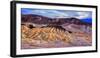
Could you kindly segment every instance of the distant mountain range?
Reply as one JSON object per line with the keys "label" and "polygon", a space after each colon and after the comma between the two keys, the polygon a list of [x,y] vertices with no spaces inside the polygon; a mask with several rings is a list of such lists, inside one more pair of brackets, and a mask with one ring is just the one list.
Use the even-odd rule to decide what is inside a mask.
{"label": "distant mountain range", "polygon": [[90,19],[83,19],[81,20],[77,18],[72,17],[70,18],[50,18],[38,15],[29,14],[27,15],[21,15],[21,19],[22,23],[29,23],[42,24],[48,24],[55,25],[59,25],[67,23],[71,24],[84,25],[92,25],[92,23],[88,23],[88,20]]}

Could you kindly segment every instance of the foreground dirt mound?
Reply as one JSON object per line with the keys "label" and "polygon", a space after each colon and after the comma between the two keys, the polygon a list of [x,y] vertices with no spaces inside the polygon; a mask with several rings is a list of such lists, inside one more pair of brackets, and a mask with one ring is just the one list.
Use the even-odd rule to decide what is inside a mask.
{"label": "foreground dirt mound", "polygon": [[22,40],[21,44],[22,42],[21,48],[23,49],[38,48],[49,48],[62,47],[77,46],[87,46],[91,45],[91,40],[92,42],[91,37],[91,35],[83,33],[74,32],[70,32],[55,28],[56,27],[52,27],[38,28],[31,28],[31,29],[28,27],[24,25],[23,24],[21,29],[22,31],[22,36],[21,34],[22,38],[21,42]]}

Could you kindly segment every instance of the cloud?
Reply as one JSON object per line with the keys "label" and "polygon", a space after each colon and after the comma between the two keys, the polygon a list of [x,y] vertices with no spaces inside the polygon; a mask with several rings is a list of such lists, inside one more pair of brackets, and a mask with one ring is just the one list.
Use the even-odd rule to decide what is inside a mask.
{"label": "cloud", "polygon": [[87,12],[77,12],[77,16],[78,14],[79,16],[75,17],[81,19],[91,17],[91,16],[92,15]]}
{"label": "cloud", "polygon": [[92,13],[88,11],[80,11],[66,10],[57,10],[43,9],[32,9],[22,8],[21,12],[23,13],[21,14],[33,14],[40,15],[53,18],[57,17],[58,19],[58,17],[61,18],[75,17],[81,19],[85,18],[92,17]]}

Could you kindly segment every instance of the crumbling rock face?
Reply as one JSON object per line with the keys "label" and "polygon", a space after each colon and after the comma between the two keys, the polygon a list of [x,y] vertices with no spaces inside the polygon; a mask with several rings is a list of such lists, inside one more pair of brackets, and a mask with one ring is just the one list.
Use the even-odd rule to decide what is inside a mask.
{"label": "crumbling rock face", "polygon": [[[49,27],[41,28],[35,28],[29,29],[28,27],[24,26],[22,26],[22,40],[27,40],[28,43],[35,44],[39,44],[40,42],[40,44],[45,42],[50,43],[50,42],[54,43],[58,41],[61,41],[63,43],[67,43],[65,44],[71,43],[70,34],[68,32],[64,32],[63,30],[58,29]],[[39,42],[35,43],[37,42],[35,41],[41,41]]]}

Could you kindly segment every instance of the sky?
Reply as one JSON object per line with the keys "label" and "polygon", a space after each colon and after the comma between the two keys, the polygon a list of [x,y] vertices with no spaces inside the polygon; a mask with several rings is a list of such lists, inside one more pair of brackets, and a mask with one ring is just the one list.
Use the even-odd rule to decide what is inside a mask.
{"label": "sky", "polygon": [[22,8],[21,10],[21,14],[31,14],[40,15],[52,18],[68,18],[73,17],[83,20],[83,21],[91,23],[92,21],[92,12],[90,11],[83,11],[69,10],[63,10],[49,9],[35,9],[31,8],[33,9],[27,8]]}

